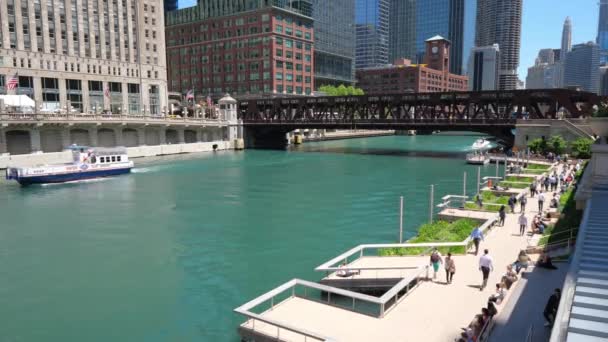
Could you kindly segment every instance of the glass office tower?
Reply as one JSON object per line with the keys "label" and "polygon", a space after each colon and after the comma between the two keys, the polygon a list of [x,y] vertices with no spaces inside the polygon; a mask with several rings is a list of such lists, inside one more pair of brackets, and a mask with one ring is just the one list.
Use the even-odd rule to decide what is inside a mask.
{"label": "glass office tower", "polygon": [[384,65],[388,64],[389,26],[389,0],[356,0],[355,7],[355,27],[356,39],[355,60],[357,69]]}

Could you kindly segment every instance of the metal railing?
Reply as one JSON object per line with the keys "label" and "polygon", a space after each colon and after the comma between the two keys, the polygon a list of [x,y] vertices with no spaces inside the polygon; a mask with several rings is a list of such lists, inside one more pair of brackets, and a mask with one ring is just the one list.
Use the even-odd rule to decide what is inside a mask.
{"label": "metal railing", "polygon": [[[447,195],[443,197],[442,198],[442,202],[436,206],[439,208],[445,209],[454,208],[459,208],[464,207],[465,204],[469,196],[455,195]],[[460,203],[460,205],[456,207],[457,206],[451,206],[451,205],[453,201],[456,202],[456,201]]]}
{"label": "metal railing", "polygon": [[164,115],[146,115],[136,114],[132,115],[124,114],[90,114],[82,113],[78,114],[56,113],[12,113],[10,114],[0,114],[0,123],[17,123],[30,122],[34,123],[45,122],[58,122],[62,121],[77,122],[91,122],[95,121],[108,122],[148,122],[152,123],[156,122],[167,123],[209,124],[228,124],[228,121],[221,117],[215,118],[193,117],[184,117]]}

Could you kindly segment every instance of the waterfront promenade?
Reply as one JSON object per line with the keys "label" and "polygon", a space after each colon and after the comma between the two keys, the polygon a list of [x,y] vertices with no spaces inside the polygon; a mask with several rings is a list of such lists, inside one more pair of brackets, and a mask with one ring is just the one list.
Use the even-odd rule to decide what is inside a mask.
{"label": "waterfront promenade", "polygon": [[[262,314],[264,318],[277,321],[288,326],[306,330],[337,341],[414,341],[418,340],[431,341],[453,341],[458,335],[487,304],[488,297],[495,292],[495,284],[500,281],[506,270],[506,266],[516,260],[519,251],[528,247],[528,235],[520,236],[518,221],[520,210],[518,203],[515,214],[508,214],[503,227],[496,226],[487,233],[480,247],[480,253],[477,257],[470,251],[465,255],[455,256],[456,270],[453,283],[448,286],[445,282],[445,273],[442,268],[436,281],[424,281],[410,294],[401,299],[381,319],[297,297],[289,298]],[[483,278],[478,267],[479,257],[487,247],[494,260],[494,269],[490,275],[487,287],[482,291],[478,288]],[[271,336],[277,336],[277,327],[256,320],[255,330]],[[533,218],[538,212],[536,197],[528,198],[526,209],[527,222],[532,222]],[[304,337],[284,329],[280,331],[280,340],[304,341]],[[546,297],[540,293],[539,304],[535,304],[537,311],[529,314],[541,316]],[[428,262],[414,256],[410,262],[404,262],[400,267],[411,266],[411,261],[420,262],[420,267]],[[469,215],[463,211],[455,216],[474,216],[480,215],[474,211]],[[560,287],[562,283],[546,284],[549,288]],[[242,326],[251,328],[252,322],[247,320]],[[503,306],[514,304],[508,302],[496,307],[501,311]],[[500,318],[508,320],[507,313]],[[527,188],[519,192],[528,192]]]}

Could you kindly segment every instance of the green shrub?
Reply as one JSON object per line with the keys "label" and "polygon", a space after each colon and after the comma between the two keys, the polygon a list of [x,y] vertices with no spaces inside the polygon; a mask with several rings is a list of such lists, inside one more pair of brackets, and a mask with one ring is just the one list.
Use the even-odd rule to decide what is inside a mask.
{"label": "green shrub", "polygon": [[545,153],[545,152],[547,148],[547,144],[546,140],[539,138],[535,139],[534,139],[528,143],[528,146],[531,152],[540,154]]}
{"label": "green shrub", "polygon": [[483,207],[480,208],[475,202],[466,202],[465,205],[465,209],[474,210],[478,210],[492,212],[498,212],[500,209],[501,205],[491,204],[483,202]]}
{"label": "green shrub", "polygon": [[591,157],[591,147],[594,142],[592,139],[582,137],[575,140],[571,143],[572,155],[573,157],[578,158],[587,159]]}
{"label": "green shrub", "polygon": [[514,176],[507,176],[505,179],[505,181],[510,182],[523,182],[532,183],[535,179],[534,177],[530,177]]}
{"label": "green shrub", "polygon": [[533,174],[540,175],[546,172],[547,172],[547,170],[535,169],[531,169],[527,168],[529,169],[523,169],[522,172],[524,174]]}
{"label": "green shrub", "polygon": [[504,182],[499,183],[499,186],[504,187],[519,189],[523,189],[528,187],[530,185],[527,183],[512,182],[508,182],[502,181]]}
{"label": "green shrub", "polygon": [[545,171],[550,169],[552,167],[549,165],[541,164],[537,164],[531,163],[527,165],[527,169],[537,170],[541,170]]}
{"label": "green shrub", "polygon": [[[473,228],[480,225],[478,221],[470,219],[460,219],[453,222],[441,221],[437,221],[431,224],[425,224],[420,227],[417,236],[409,240],[408,243],[443,242],[460,242],[466,239],[470,234]],[[421,248],[383,248],[378,250],[378,255],[383,256],[419,255],[424,253],[430,249],[422,246]],[[447,247],[438,249],[444,254],[449,252],[457,254],[464,254],[464,247]]]}
{"label": "green shrub", "polygon": [[556,136],[551,136],[548,142],[547,143],[547,151],[545,152],[552,152],[558,155],[560,155],[564,152],[568,145],[564,138],[558,135],[554,135]]}

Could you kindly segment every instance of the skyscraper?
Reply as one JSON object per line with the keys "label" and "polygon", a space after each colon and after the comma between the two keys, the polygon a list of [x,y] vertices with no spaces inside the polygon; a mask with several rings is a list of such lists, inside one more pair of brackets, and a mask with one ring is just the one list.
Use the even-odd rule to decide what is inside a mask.
{"label": "skyscraper", "polygon": [[356,39],[355,60],[357,69],[384,65],[388,64],[389,26],[389,0],[356,0],[355,6],[355,23]]}
{"label": "skyscraper", "polygon": [[467,70],[469,63],[469,57],[472,51],[475,46],[476,20],[477,10],[477,0],[465,0],[464,28],[463,37],[463,56],[462,60],[463,64],[462,69],[463,74],[467,74]]}
{"label": "skyscraper", "polygon": [[472,49],[469,58],[469,64],[467,68],[467,72],[469,79],[469,90],[474,91],[485,91],[496,90],[498,85],[498,80],[500,57],[500,52],[498,44],[493,44],[495,45],[484,47],[477,47]]}
{"label": "skyscraper", "polygon": [[412,60],[416,60],[416,0],[390,0],[389,35],[389,63],[401,58],[406,58]]}
{"label": "skyscraper", "polygon": [[434,36],[439,35],[445,37],[451,42],[450,53],[451,57],[450,62],[450,72],[457,74],[462,74],[463,54],[463,44],[465,25],[464,26],[465,10],[465,0],[418,0],[416,6],[416,52],[418,62],[422,62],[425,54],[426,44],[426,40]]}
{"label": "skyscraper", "polygon": [[555,58],[558,64],[558,68],[556,70],[557,75],[556,76],[557,87],[564,87],[564,71],[566,58],[568,54],[572,48],[572,25],[570,17],[567,17],[564,22],[562,34],[561,47],[559,51],[559,56],[555,54]]}
{"label": "skyscraper", "polygon": [[604,64],[608,63],[608,0],[600,0],[599,7],[599,15],[598,30],[596,42],[599,46],[600,52],[600,63]]}
{"label": "skyscraper", "polygon": [[478,0],[477,6],[476,29],[476,33],[475,46],[488,46],[496,43],[500,45],[501,57],[499,80],[499,89],[504,90],[511,90],[516,89],[518,81],[517,69],[519,65],[521,32],[522,0]]}
{"label": "skyscraper", "polygon": [[599,79],[600,74],[599,65],[599,46],[591,41],[587,43],[574,45],[571,51],[567,54],[564,67],[564,87],[578,87],[582,90],[591,92],[598,93],[600,84]]}
{"label": "skyscraper", "polygon": [[167,11],[172,11],[178,9],[178,0],[164,0],[164,10]]}
{"label": "skyscraper", "polygon": [[354,84],[354,63],[355,41],[354,21],[355,13],[355,4],[354,0],[334,0],[330,1],[322,0],[312,0],[312,10],[314,22],[315,56],[315,89],[322,85],[329,84],[335,85],[344,84]]}

